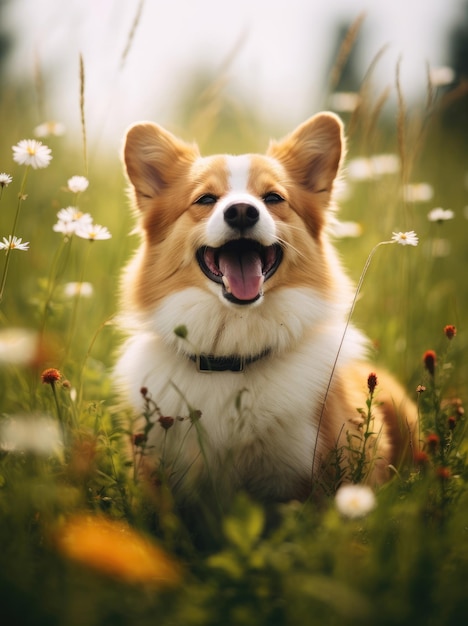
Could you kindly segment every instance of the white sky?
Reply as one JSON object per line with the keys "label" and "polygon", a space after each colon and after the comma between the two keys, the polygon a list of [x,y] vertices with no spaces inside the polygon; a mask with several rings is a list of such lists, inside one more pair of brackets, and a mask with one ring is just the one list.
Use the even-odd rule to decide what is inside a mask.
{"label": "white sky", "polygon": [[346,19],[353,20],[365,9],[367,15],[362,34],[365,38],[364,59],[366,66],[385,44],[390,45],[378,67],[376,77],[382,86],[393,84],[397,59],[402,57],[402,82],[404,90],[411,96],[425,84],[426,63],[436,66],[446,63],[447,29],[461,12],[462,0],[229,0],[146,0],[134,40],[123,70],[119,72],[119,65],[140,0],[11,0],[5,13],[12,32],[16,33],[16,46],[11,59],[11,72],[32,77],[36,52],[43,69],[49,94],[47,116],[73,126],[79,123],[78,94],[78,57],[83,54],[86,72],[86,95],[88,128],[105,129],[120,138],[126,126],[139,119],[151,119],[170,126],[172,105],[183,82],[202,61],[214,69],[218,69],[239,41],[243,41],[229,69],[229,87],[247,92],[250,101],[268,116],[292,127],[324,105],[321,96],[337,23]]}

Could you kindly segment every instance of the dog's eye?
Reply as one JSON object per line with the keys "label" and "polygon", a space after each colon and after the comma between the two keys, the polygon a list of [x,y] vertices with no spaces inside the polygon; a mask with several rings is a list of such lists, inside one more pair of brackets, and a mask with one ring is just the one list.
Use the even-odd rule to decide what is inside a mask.
{"label": "dog's eye", "polygon": [[218,199],[215,195],[207,193],[202,195],[196,200],[195,200],[194,204],[205,205],[212,205],[216,203]]}
{"label": "dog's eye", "polygon": [[263,196],[263,201],[267,204],[274,204],[279,203],[284,201],[284,198],[279,194],[275,192],[269,192]]}

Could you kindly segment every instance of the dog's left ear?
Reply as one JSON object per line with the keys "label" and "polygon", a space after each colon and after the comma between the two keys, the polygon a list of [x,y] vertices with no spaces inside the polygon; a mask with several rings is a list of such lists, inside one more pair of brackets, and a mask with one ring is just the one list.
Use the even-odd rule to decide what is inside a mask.
{"label": "dog's left ear", "polygon": [[314,193],[331,192],[332,184],[338,172],[344,153],[344,143],[343,122],[333,113],[326,112],[317,114],[302,124],[288,136],[279,142],[271,142],[267,154],[280,161],[295,181]]}

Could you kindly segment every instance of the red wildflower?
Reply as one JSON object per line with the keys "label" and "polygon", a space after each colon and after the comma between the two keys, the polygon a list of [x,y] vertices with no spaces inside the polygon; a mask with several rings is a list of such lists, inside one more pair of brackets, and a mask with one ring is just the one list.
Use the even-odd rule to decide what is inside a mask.
{"label": "red wildflower", "polygon": [[61,380],[62,376],[59,370],[55,368],[49,368],[44,370],[41,375],[41,379],[43,384],[48,384],[53,385],[57,382]]}
{"label": "red wildflower", "polygon": [[454,430],[456,425],[456,423],[457,421],[455,416],[450,416],[448,419],[448,426],[450,430]]}
{"label": "red wildflower", "polygon": [[369,374],[367,382],[370,394],[374,394],[373,393],[378,383],[377,375],[373,372]]}
{"label": "red wildflower", "polygon": [[132,438],[133,442],[133,445],[137,447],[143,446],[147,439],[146,435],[143,433],[135,433]]}
{"label": "red wildflower", "polygon": [[423,360],[425,367],[432,377],[435,373],[436,359],[436,355],[435,351],[431,350],[427,350],[424,354],[423,356]]}
{"label": "red wildflower", "polygon": [[442,466],[437,468],[436,473],[438,477],[442,480],[449,480],[451,476],[451,471],[448,467],[444,467]]}
{"label": "red wildflower", "polygon": [[161,426],[164,430],[169,430],[167,429],[171,428],[174,423],[174,418],[169,416],[160,416],[159,420],[158,420]]}
{"label": "red wildflower", "polygon": [[446,325],[444,329],[444,332],[447,338],[450,340],[456,335],[456,327],[453,325]]}
{"label": "red wildflower", "polygon": [[430,433],[427,437],[426,440],[428,447],[431,452],[434,452],[437,448],[440,442],[440,439],[438,435],[434,433]]}
{"label": "red wildflower", "polygon": [[429,458],[427,454],[423,451],[416,451],[414,455],[414,461],[417,465],[422,466],[424,466],[429,462]]}

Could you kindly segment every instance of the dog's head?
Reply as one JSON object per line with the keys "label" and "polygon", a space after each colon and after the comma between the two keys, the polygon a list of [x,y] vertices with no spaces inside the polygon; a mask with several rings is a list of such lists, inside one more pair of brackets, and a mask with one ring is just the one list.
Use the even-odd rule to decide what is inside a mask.
{"label": "dog's head", "polygon": [[136,124],[128,131],[124,151],[126,169],[141,218],[144,241],[139,258],[139,278],[133,286],[134,296],[140,308],[154,307],[165,296],[190,287],[198,287],[219,297],[228,306],[246,307],[260,303],[268,293],[285,286],[312,287],[321,292],[329,288],[329,270],[323,262],[322,233],[333,185],[343,156],[343,133],[341,121],[332,113],[321,113],[309,119],[283,140],[271,143],[265,155],[217,156],[201,157],[196,145],[187,144],[159,126],[149,123]]}

